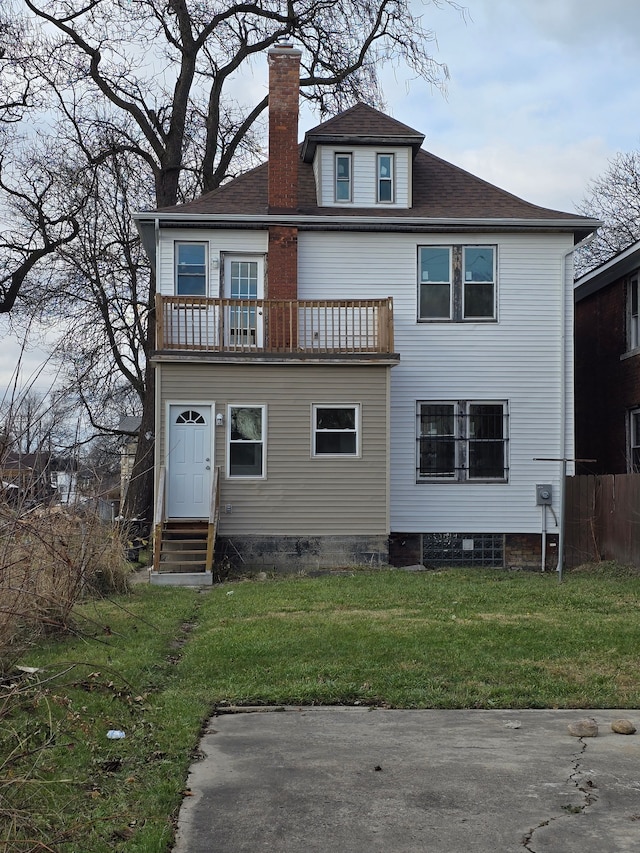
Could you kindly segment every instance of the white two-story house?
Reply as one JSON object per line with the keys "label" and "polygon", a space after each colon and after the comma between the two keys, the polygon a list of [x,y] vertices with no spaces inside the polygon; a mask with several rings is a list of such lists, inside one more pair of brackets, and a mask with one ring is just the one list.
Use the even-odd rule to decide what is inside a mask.
{"label": "white two-story house", "polygon": [[573,458],[572,253],[576,244],[595,229],[597,221],[532,205],[434,156],[423,148],[424,135],[361,103],[309,131],[298,145],[299,50],[282,44],[269,52],[269,162],[188,204],[137,214],[137,223],[157,275],[156,407],[156,553],[153,577],[170,579],[189,569],[209,570],[213,561],[226,561],[240,570],[308,569],[356,564],[436,565],[549,565],[555,563],[561,512],[562,461]]}

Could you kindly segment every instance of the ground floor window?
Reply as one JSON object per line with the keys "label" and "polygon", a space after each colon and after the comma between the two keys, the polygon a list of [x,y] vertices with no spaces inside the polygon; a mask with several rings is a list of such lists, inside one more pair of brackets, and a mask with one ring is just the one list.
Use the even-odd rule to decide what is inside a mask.
{"label": "ground floor window", "polygon": [[312,419],[313,423],[312,452],[313,457],[332,456],[359,456],[359,405],[335,405],[315,404],[313,408]]}
{"label": "ground floor window", "polygon": [[507,402],[501,401],[418,401],[417,406],[417,482],[430,481],[506,481],[508,476],[508,417]]}
{"label": "ground floor window", "polygon": [[434,533],[422,535],[423,564],[427,567],[434,568],[445,566],[453,566],[470,567],[474,566],[495,567],[502,567],[504,563],[504,536],[500,534],[474,533]]}
{"label": "ground floor window", "polygon": [[228,451],[227,455],[228,465],[227,476],[232,477],[265,477],[266,407],[262,405],[256,406],[230,405],[228,409]]}
{"label": "ground floor window", "polygon": [[640,409],[633,409],[628,414],[628,444],[629,448],[627,468],[629,473],[640,473]]}

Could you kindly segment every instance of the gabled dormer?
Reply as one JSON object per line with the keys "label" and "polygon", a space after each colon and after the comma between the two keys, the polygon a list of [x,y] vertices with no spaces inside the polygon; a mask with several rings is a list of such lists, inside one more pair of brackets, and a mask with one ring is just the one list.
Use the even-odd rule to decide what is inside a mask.
{"label": "gabled dormer", "polygon": [[424,135],[364,104],[361,103],[307,132],[302,147],[302,160],[312,164],[315,179],[318,207],[328,207],[392,209],[408,209],[412,207],[412,163],[424,140]]}

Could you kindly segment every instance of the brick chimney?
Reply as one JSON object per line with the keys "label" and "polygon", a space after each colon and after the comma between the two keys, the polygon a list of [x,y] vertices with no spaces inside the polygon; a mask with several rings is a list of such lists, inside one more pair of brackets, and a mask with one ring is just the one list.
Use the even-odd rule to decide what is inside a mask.
{"label": "brick chimney", "polygon": [[[268,211],[273,214],[295,213],[298,207],[298,169],[299,165],[298,142],[299,88],[299,71],[301,51],[282,41],[268,51],[269,79],[269,149],[268,172]],[[268,299],[297,299],[297,228],[292,226],[274,225],[269,230]]]}
{"label": "brick chimney", "polygon": [[301,52],[288,43],[281,42],[268,51],[269,78],[269,143],[268,198],[269,210],[273,212],[295,211],[298,204],[297,193],[299,156],[298,151],[299,77]]}

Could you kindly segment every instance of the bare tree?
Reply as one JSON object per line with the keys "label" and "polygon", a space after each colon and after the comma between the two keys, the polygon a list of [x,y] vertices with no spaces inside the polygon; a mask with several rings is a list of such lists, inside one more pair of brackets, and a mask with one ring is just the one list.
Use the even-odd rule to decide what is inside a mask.
{"label": "bare tree", "polygon": [[[13,0],[24,12],[27,36],[18,49],[6,44],[5,59],[19,67],[23,81],[36,81],[48,94],[48,108],[55,112],[57,143],[89,169],[80,184],[94,189],[80,232],[57,249],[67,271],[46,291],[55,303],[63,293],[68,306],[77,299],[94,320],[93,348],[77,360],[77,375],[86,390],[108,363],[119,377],[110,384],[130,383],[142,401],[142,423],[134,473],[128,493],[128,515],[149,518],[152,485],[153,375],[148,359],[154,347],[153,283],[123,222],[131,204],[131,175],[136,175],[141,196],[136,208],[169,206],[213,188],[254,161],[261,148],[261,120],[268,96],[234,97],[239,75],[250,81],[253,61],[284,36],[302,48],[301,92],[323,116],[360,100],[383,106],[377,71],[388,62],[403,66],[407,73],[436,86],[443,85],[449,72],[428,53],[434,38],[409,0],[264,0],[223,5],[211,0]],[[123,201],[121,210],[105,210],[106,183],[127,180],[127,196],[116,190],[110,195]],[[463,12],[454,0],[432,0],[431,7],[447,4]]]}
{"label": "bare tree", "polygon": [[624,153],[618,153],[611,161],[605,173],[591,182],[587,194],[577,208],[581,213],[601,219],[604,223],[595,240],[578,254],[578,269],[581,275],[603,263],[633,243],[640,239],[640,150]]}
{"label": "bare tree", "polygon": [[39,267],[44,259],[50,260],[49,275],[55,266],[58,250],[75,240],[79,233],[79,218],[86,201],[77,192],[77,178],[65,167],[62,171],[68,173],[65,179],[61,171],[60,158],[52,156],[32,159],[32,152],[26,152],[7,166],[7,156],[0,150],[0,214],[6,223],[0,234],[0,313],[10,313],[29,275],[35,271],[41,274]]}

